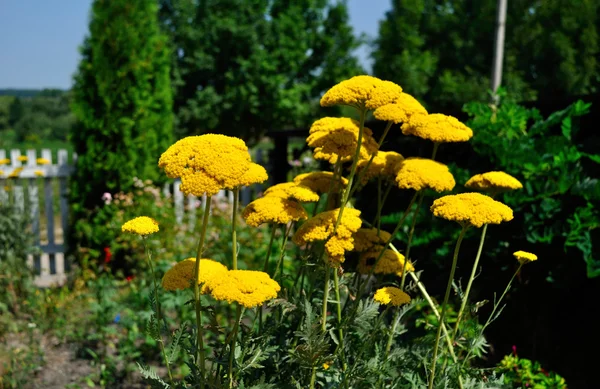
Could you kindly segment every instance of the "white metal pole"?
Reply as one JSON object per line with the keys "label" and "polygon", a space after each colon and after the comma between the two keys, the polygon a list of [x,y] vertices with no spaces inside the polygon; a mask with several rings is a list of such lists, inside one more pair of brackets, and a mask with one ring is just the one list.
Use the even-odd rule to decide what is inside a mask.
{"label": "white metal pole", "polygon": [[504,51],[506,18],[507,10],[507,0],[497,0],[497,14],[496,23],[495,42],[493,64],[491,82],[491,89],[495,97],[496,92],[502,81],[502,74]]}

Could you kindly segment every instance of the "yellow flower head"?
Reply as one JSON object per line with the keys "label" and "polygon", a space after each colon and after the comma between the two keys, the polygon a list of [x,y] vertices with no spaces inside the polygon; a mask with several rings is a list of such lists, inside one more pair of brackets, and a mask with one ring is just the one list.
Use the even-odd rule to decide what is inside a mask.
{"label": "yellow flower head", "polygon": [[403,160],[400,164],[396,178],[396,182],[399,188],[404,189],[413,189],[417,191],[428,188],[432,189],[439,192],[452,190],[455,185],[455,181],[447,166],[439,162],[429,159],[411,157]]}
{"label": "yellow flower head", "polygon": [[293,182],[301,186],[306,187],[319,194],[329,193],[330,188],[333,193],[336,193],[347,186],[348,180],[343,177],[338,177],[335,183],[332,184],[333,176],[333,172],[321,171],[315,171],[317,172],[304,173],[297,176],[293,179]]}
{"label": "yellow flower head", "polygon": [[223,189],[233,189],[249,181],[244,176],[251,167],[250,156],[246,145],[241,139],[218,134],[206,134],[199,136],[191,136],[180,140],[168,148],[161,156],[158,164],[170,178],[181,178],[182,183],[180,189],[183,193],[199,196],[204,194],[211,196]]}
{"label": "yellow flower head", "polygon": [[358,160],[357,169],[359,172],[363,171],[368,164],[368,169],[363,173],[362,180],[362,184],[364,184],[373,178],[380,177],[388,178],[393,180],[396,176],[400,167],[400,164],[404,159],[402,155],[393,151],[377,151],[370,165],[368,163],[370,158]]}
{"label": "yellow flower head", "polygon": [[322,366],[324,370],[328,370],[330,366],[330,364],[326,362],[322,364]]}
{"label": "yellow flower head", "polygon": [[[194,278],[196,258],[191,257],[177,263],[166,272],[162,280],[162,285],[165,290],[181,290],[186,289],[191,286]],[[201,293],[206,294],[209,290],[206,283],[216,277],[221,277],[228,271],[227,267],[220,263],[210,259],[200,259],[200,268],[198,282],[199,285],[204,284],[201,289]]]}
{"label": "yellow flower head", "polygon": [[28,157],[26,156],[19,156],[17,159],[22,162],[26,162],[28,161]]}
{"label": "yellow flower head", "polygon": [[216,277],[207,283],[211,291],[211,295],[217,300],[226,301],[229,303],[237,302],[247,308],[252,308],[261,305],[265,302],[276,297],[280,290],[280,286],[276,281],[272,280],[268,274],[260,271],[242,270],[231,270],[219,277]]}
{"label": "yellow flower head", "polygon": [[249,168],[239,179],[238,186],[248,186],[259,183],[263,183],[268,179],[268,175],[264,167],[258,164],[254,163],[250,163]]}
{"label": "yellow flower head", "polygon": [[5,165],[10,164],[11,160],[7,158],[3,158],[5,159],[0,159],[0,165]]}
{"label": "yellow flower head", "polygon": [[410,303],[411,299],[410,296],[398,288],[394,287],[385,287],[378,289],[374,295],[374,300],[379,303],[385,305],[389,304],[397,307],[406,304]]}
{"label": "yellow flower head", "polygon": [[40,165],[45,165],[50,164],[50,161],[48,159],[42,158],[37,158],[36,161],[37,164]]}
{"label": "yellow flower head", "polygon": [[[293,240],[297,245],[303,245],[309,242],[326,240],[332,236],[339,212],[339,208],[333,210],[322,212],[311,218],[301,225],[294,235]],[[336,232],[337,236],[343,238],[351,238],[353,233],[359,229],[362,223],[360,217],[361,211],[353,208],[345,208],[343,212],[341,220]]]}
{"label": "yellow flower head", "polygon": [[435,216],[460,223],[461,224],[467,223],[476,227],[480,227],[486,224],[499,224],[513,219],[513,210],[501,202],[495,200],[488,196],[478,193],[463,193],[461,194],[444,196],[434,201],[431,207],[431,210]]}
{"label": "yellow flower head", "polygon": [[285,183],[277,184],[267,189],[264,193],[265,197],[278,197],[288,199],[293,199],[302,202],[315,202],[319,200],[319,195],[307,187],[291,182]]}
{"label": "yellow flower head", "polygon": [[391,234],[385,231],[381,230],[379,232],[379,236],[377,233],[377,228],[360,228],[354,235],[354,251],[361,252],[369,251],[374,248],[383,246],[391,239]]}
{"label": "yellow flower head", "polygon": [[34,174],[39,177],[40,177],[44,176],[44,172],[40,170],[36,170],[35,172],[34,170]]}
{"label": "yellow flower head", "polygon": [[[358,142],[359,128],[359,122],[353,119],[345,118],[325,117],[314,122],[311,127],[307,139],[307,144],[314,149],[314,158],[320,160],[324,160],[328,161],[332,164],[336,163],[338,156],[342,162],[351,161],[355,154]],[[370,155],[377,151],[378,145],[372,135],[372,131],[367,128],[363,128],[362,138],[360,152],[360,158],[370,158]]]}
{"label": "yellow flower head", "polygon": [[498,171],[493,171],[476,175],[472,177],[465,183],[465,187],[476,190],[480,190],[492,193],[499,193],[523,188],[521,183],[514,177],[506,173]]}
{"label": "yellow flower head", "polygon": [[[406,260],[402,254],[390,249],[386,249],[377,264],[374,271],[375,274],[394,274],[401,276],[405,266]],[[378,246],[375,250],[368,251],[362,254],[361,255],[357,267],[357,271],[362,274],[369,274],[374,263],[380,255],[382,246]],[[414,267],[409,261],[405,268],[409,272],[414,271]]]}
{"label": "yellow flower head", "polygon": [[518,260],[520,264],[524,264],[530,262],[536,261],[538,259],[536,254],[535,256],[535,254],[523,251],[518,251],[513,253],[514,257]]}
{"label": "yellow flower head", "polygon": [[16,168],[6,177],[10,179],[18,178],[20,174],[24,169],[21,167],[17,167],[19,168]]}
{"label": "yellow flower head", "polygon": [[271,196],[266,196],[253,201],[244,208],[242,215],[248,225],[256,227],[264,223],[286,224],[292,221],[307,220],[307,214],[305,210],[300,204],[295,201],[284,198]]}
{"label": "yellow flower head", "polygon": [[413,115],[408,122],[402,125],[402,132],[406,135],[413,135],[439,143],[458,142],[464,142],[469,140],[473,135],[473,131],[454,117],[441,114],[431,114],[427,115]]}
{"label": "yellow flower head", "polygon": [[141,216],[128,221],[122,225],[122,232],[127,232],[135,234],[142,236],[146,236],[159,231],[159,227],[158,222],[151,218],[145,216]]}
{"label": "yellow flower head", "polygon": [[401,123],[407,123],[413,115],[427,115],[428,113],[426,109],[412,96],[406,93],[402,93],[399,98],[395,103],[385,105],[378,108],[373,112],[374,117],[379,120],[391,122],[396,124]]}
{"label": "yellow flower head", "polygon": [[341,82],[334,86],[325,93],[321,99],[320,104],[324,107],[338,105],[348,105],[360,109],[365,108],[369,110],[374,110],[384,105],[393,103],[399,99],[402,93],[402,88],[398,85],[389,81],[384,81],[375,77],[364,75],[360,75]]}
{"label": "yellow flower head", "polygon": [[0,170],[0,176],[3,176],[5,174],[3,170]]}
{"label": "yellow flower head", "polygon": [[353,238],[345,236],[338,236],[337,234],[329,238],[325,244],[325,251],[331,262],[333,266],[345,262],[345,252],[353,250]]}

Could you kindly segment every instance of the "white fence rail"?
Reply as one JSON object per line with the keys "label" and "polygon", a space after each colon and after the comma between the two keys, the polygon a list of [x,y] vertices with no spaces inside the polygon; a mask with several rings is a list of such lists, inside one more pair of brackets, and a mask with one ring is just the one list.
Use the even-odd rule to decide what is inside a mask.
{"label": "white fence rail", "polygon": [[[69,161],[69,153],[65,150],[57,150],[57,162],[54,162],[52,152],[48,149],[41,149],[41,156],[34,150],[28,150],[24,156],[19,150],[10,150],[8,155],[9,163],[0,165],[0,202],[6,202],[11,195],[17,207],[23,212],[28,212],[31,219],[31,228],[35,238],[35,243],[42,254],[28,257],[28,264],[34,267],[37,273],[36,285],[45,287],[63,283],[70,268],[66,256],[66,236],[69,224],[69,210],[67,194],[67,180],[75,170],[76,153],[72,153]],[[186,197],[179,191],[180,181],[165,185],[162,192],[173,199],[175,216],[178,223],[187,222],[193,229],[197,219],[198,198],[191,196]],[[256,185],[251,188],[243,188],[240,194],[240,205],[247,204],[262,190],[262,186]],[[232,192],[221,191],[213,197],[232,200]],[[11,180],[11,185],[7,186],[8,175],[20,168],[19,177]],[[262,164],[263,160],[262,152],[258,149],[254,159],[257,163]],[[8,159],[6,151],[0,149],[0,160]],[[201,199],[202,205],[205,199]]]}

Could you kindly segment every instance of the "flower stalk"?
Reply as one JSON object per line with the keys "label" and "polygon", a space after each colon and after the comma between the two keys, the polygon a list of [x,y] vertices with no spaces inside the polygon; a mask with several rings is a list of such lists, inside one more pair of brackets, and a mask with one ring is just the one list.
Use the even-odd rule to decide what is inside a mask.
{"label": "flower stalk", "polygon": [[237,225],[237,212],[239,204],[239,187],[236,187],[233,191],[233,198],[232,221],[232,261],[233,265],[232,266],[233,270],[238,270],[237,261],[237,233],[236,229]]}

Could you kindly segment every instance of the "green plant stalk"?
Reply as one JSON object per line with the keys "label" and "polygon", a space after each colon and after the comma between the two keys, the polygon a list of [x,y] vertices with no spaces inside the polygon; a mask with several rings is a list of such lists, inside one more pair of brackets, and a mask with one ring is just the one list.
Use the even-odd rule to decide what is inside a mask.
{"label": "green plant stalk", "polygon": [[414,234],[417,219],[419,211],[421,207],[424,197],[424,193],[421,192],[418,200],[417,205],[413,213],[413,216],[407,242],[407,246],[405,254],[405,260],[401,278],[400,290],[404,290],[405,283],[406,279],[406,272],[405,270],[409,262],[411,246],[412,246],[412,241]]}
{"label": "green plant stalk", "polygon": [[313,366],[311,374],[310,385],[310,389],[314,389],[315,388],[316,374],[316,368],[317,367]]}
{"label": "green plant stalk", "polygon": [[232,265],[233,270],[238,270],[237,261],[237,233],[236,229],[237,225],[237,212],[239,204],[239,187],[236,187],[233,191],[233,195],[234,201],[233,199],[232,220],[232,255],[233,267]]}
{"label": "green plant stalk", "polygon": [[235,355],[235,350],[237,338],[237,334],[242,311],[242,308],[240,304],[237,304],[236,311],[236,319],[233,330],[231,344],[230,348],[228,376],[229,380],[229,388],[232,388],[234,380],[233,377],[233,363]]}
{"label": "green plant stalk", "polygon": [[[511,278],[500,298],[495,304],[492,311],[489,316],[486,322],[479,332],[477,338],[481,337],[486,329],[489,325],[493,319],[496,312],[507,292],[509,291],[513,281],[516,276],[520,271],[524,263],[520,263],[519,266]],[[468,361],[468,357],[470,356],[473,349],[471,347],[463,361],[462,366]]]}
{"label": "green plant stalk", "polygon": [[394,316],[392,328],[390,334],[389,334],[386,346],[385,357],[387,358],[391,349],[391,347],[393,339],[399,320],[400,313],[400,309],[396,307],[396,313]]}
{"label": "green plant stalk", "polygon": [[[366,165],[365,166],[358,175],[357,184],[352,190],[349,197],[353,197],[352,196],[362,181],[363,176],[366,172],[372,163],[373,160],[377,153],[376,151],[375,153],[371,154],[370,158]],[[388,122],[385,129],[383,134],[378,143],[378,149],[380,148],[390,129],[393,123],[394,122]],[[363,125],[364,127],[364,122]]]}
{"label": "green plant stalk", "polygon": [[337,269],[333,269],[334,279],[334,285],[336,298],[337,302],[336,306],[337,310],[338,328],[339,345],[339,349],[341,350],[342,361],[342,365],[343,371],[346,371],[347,365],[345,357],[344,342],[344,336],[342,326],[342,310],[339,285],[339,278]]}
{"label": "green plant stalk", "polygon": [[322,331],[324,334],[326,330],[327,318],[327,309],[329,294],[330,268],[328,264],[325,264],[326,267],[325,276],[324,290],[322,310],[322,321],[321,325],[322,329]]}
{"label": "green plant stalk", "polygon": [[[337,230],[337,228],[341,222],[343,213],[345,206],[349,199],[352,192],[353,180],[356,173],[357,164],[360,156],[360,148],[362,144],[362,138],[364,129],[364,125],[366,114],[366,108],[362,108],[360,111],[360,121],[357,145],[351,168],[350,174],[348,178],[348,184],[343,196],[339,209],[338,216],[334,228],[334,235]],[[356,181],[358,185],[361,181]]]}
{"label": "green plant stalk", "polygon": [[435,160],[440,143],[436,142],[434,142],[434,145],[431,159],[434,160]]}
{"label": "green plant stalk", "polygon": [[264,272],[268,273],[269,266],[269,261],[272,250],[272,246],[274,239],[277,227],[277,225],[273,223],[273,224],[269,225],[271,226],[271,231],[269,243],[266,255],[264,264],[263,269]]}
{"label": "green plant stalk", "polygon": [[197,332],[197,348],[196,363],[198,364],[202,374],[201,388],[204,388],[204,381],[206,377],[204,348],[203,339],[202,314],[200,288],[198,283],[200,272],[200,261],[203,251],[209,215],[210,215],[211,196],[207,196],[204,211],[203,218],[197,250],[195,267],[194,288],[195,308]]}
{"label": "green plant stalk", "polygon": [[288,227],[286,228],[284,238],[281,246],[280,255],[278,260],[273,278],[275,279],[278,275],[281,268],[282,278],[283,276],[283,259],[285,255],[285,247],[287,243],[289,235],[293,226],[293,222],[290,222]]}
{"label": "green plant stalk", "polygon": [[372,224],[375,225],[381,217],[381,213],[385,204],[389,194],[393,186],[393,184],[388,183],[381,202],[380,207],[378,207],[377,211],[376,216]]}
{"label": "green plant stalk", "polygon": [[449,298],[453,280],[458,260],[458,255],[462,241],[467,230],[467,225],[462,227],[462,228],[455,247],[450,275],[448,281],[439,321],[438,327],[435,340],[431,367],[431,371],[428,389],[432,389],[434,383],[437,358],[439,346],[439,342],[442,330],[442,325],[444,322]]}
{"label": "green plant stalk", "polygon": [[366,285],[369,279],[373,274],[378,263],[383,256],[385,251],[391,244],[397,232],[398,232],[405,220],[416,199],[419,192],[415,192],[407,208],[398,222],[391,235],[390,239],[386,243],[379,254],[369,272],[367,277],[360,285],[356,300],[357,302],[352,313],[353,314],[349,317],[353,317],[356,312],[358,308],[358,303]]}
{"label": "green plant stalk", "polygon": [[171,386],[175,386],[174,385],[172,374],[170,367],[170,363],[166,354],[165,347],[162,338],[162,334],[160,329],[162,326],[162,318],[157,284],[154,269],[152,263],[151,253],[147,246],[145,236],[142,239],[147,258],[148,264],[151,271],[151,275],[153,282],[154,291],[154,295],[156,303],[157,319],[159,327],[159,339],[158,339],[162,355],[165,361],[166,366]]}
{"label": "green plant stalk", "polygon": [[470,276],[460,308],[458,314],[454,329],[451,340],[453,343],[456,338],[459,329],[459,325],[463,316],[468,300],[470,292],[477,270],[479,261],[481,256],[487,229],[488,225],[486,223],[483,227],[479,245],[475,260],[473,266]]}
{"label": "green plant stalk", "polygon": [[379,236],[381,228],[380,211],[382,208],[382,180],[380,176],[377,179],[377,212],[376,216],[377,232],[377,236]]}

